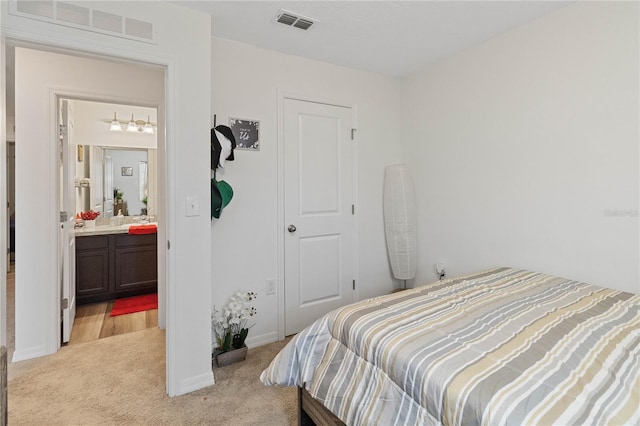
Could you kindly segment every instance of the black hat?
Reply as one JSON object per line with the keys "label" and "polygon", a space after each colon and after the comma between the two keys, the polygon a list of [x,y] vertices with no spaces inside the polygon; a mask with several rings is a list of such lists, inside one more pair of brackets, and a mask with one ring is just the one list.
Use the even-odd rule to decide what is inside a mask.
{"label": "black hat", "polygon": [[215,131],[216,130],[226,137],[231,143],[231,151],[230,155],[225,159],[232,162],[234,159],[234,150],[236,147],[236,141],[232,131],[228,126],[223,125],[219,125],[215,127]]}
{"label": "black hat", "polygon": [[220,157],[222,149],[221,144],[216,134],[216,130],[219,132],[230,141],[231,145],[231,151],[226,160],[229,161],[234,161],[234,150],[236,146],[235,138],[231,130],[228,126],[219,125],[211,129],[211,169],[213,170],[217,169],[220,161]]}
{"label": "black hat", "polygon": [[215,133],[215,129],[213,127],[211,130],[211,169],[213,170],[217,169],[221,152],[221,145]]}

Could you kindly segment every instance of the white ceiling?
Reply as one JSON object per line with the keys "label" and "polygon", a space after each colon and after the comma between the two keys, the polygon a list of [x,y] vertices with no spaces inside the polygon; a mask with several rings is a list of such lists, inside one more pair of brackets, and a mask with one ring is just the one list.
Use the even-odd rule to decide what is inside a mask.
{"label": "white ceiling", "polygon": [[[399,77],[405,76],[435,61],[482,42],[513,28],[522,25],[551,11],[567,5],[572,1],[175,1],[180,5],[207,12],[212,15],[212,34],[217,37],[233,40],[281,52],[358,69]],[[275,22],[275,18],[281,8],[320,21],[305,31]]]}
{"label": "white ceiling", "polygon": [[[211,14],[213,36],[237,41],[281,52],[367,71],[398,77],[405,76],[431,63],[489,39],[510,29],[527,23],[551,11],[565,6],[575,0],[517,1],[344,1],[219,1],[203,0],[195,1],[175,0],[174,3]],[[275,18],[281,8],[319,21],[307,32],[275,22]],[[13,116],[13,50],[9,47],[7,51],[7,113]]]}

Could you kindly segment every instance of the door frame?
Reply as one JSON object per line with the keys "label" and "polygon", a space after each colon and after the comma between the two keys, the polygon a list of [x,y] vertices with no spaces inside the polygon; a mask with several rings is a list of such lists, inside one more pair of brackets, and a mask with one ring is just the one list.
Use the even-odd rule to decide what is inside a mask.
{"label": "door frame", "polygon": [[[8,204],[7,193],[8,189],[7,174],[8,170],[7,161],[6,116],[6,44],[4,35],[0,34],[0,65],[2,72],[0,72],[0,111],[5,112],[0,115],[0,207],[0,222],[8,235],[9,229],[8,214]],[[0,341],[0,345],[7,347],[7,305],[6,301],[7,295],[7,277],[9,261],[8,260],[8,246],[6,238],[0,238]]]}
{"label": "door frame", "polygon": [[[56,275],[60,280],[60,288],[61,298],[68,301],[66,307],[61,306],[61,336],[60,340],[61,344],[68,343],[70,339],[71,333],[75,319],[76,303],[75,291],[76,287],[75,264],[75,234],[70,224],[75,224],[76,201],[75,186],[71,186],[70,176],[76,177],[76,160],[77,154],[75,149],[70,149],[73,145],[71,136],[75,123],[73,115],[73,101],[67,98],[56,97],[56,113],[57,123],[56,134],[60,153],[58,160],[59,179],[57,179],[58,187],[58,195],[56,199],[59,212],[66,211],[73,219],[67,217],[63,224],[62,217],[59,226],[57,250],[59,259],[57,263],[59,270]],[[67,211],[71,198],[69,194],[73,194],[73,200],[74,208],[73,212]]]}
{"label": "door frame", "polygon": [[[57,126],[59,110],[59,102],[64,100],[69,101],[85,101],[108,104],[129,105],[150,108],[155,108],[158,112],[160,105],[140,101],[135,98],[124,98],[102,93],[93,93],[80,91],[52,89],[50,92],[50,99],[55,105],[50,113],[55,117],[53,130],[54,140],[57,141],[59,131]],[[64,211],[64,206],[60,204],[60,200],[63,189],[60,182],[57,180],[57,193],[56,197],[57,211]],[[158,315],[159,319],[165,315],[165,305],[158,304]],[[62,335],[61,328],[57,326],[58,339],[58,351],[62,340]],[[58,240],[56,246],[59,252],[61,249],[61,243],[64,244],[67,242]],[[160,293],[162,287],[159,274],[158,279],[158,293]],[[62,308],[60,304],[61,300],[58,299],[57,306],[60,312],[62,312]],[[163,267],[164,262],[158,262],[158,271]],[[165,149],[158,142],[156,150]],[[148,149],[140,148],[136,150],[144,151],[148,153]],[[54,161],[61,161],[57,155]],[[58,252],[57,255],[63,258],[62,253]],[[61,276],[62,271],[58,271],[57,276]],[[162,174],[166,180],[166,172]],[[57,237],[60,238],[60,233],[56,233]],[[56,163],[55,168],[60,167]],[[65,180],[62,184],[67,184]],[[164,259],[159,256],[159,260]],[[66,147],[61,148],[66,150]],[[132,150],[137,148],[131,148]]]}
{"label": "door frame", "polygon": [[353,132],[352,155],[353,202],[356,207],[353,222],[353,245],[352,249],[353,275],[356,282],[356,287],[353,293],[354,301],[359,300],[359,283],[358,234],[359,225],[358,202],[358,161],[357,152],[358,140],[357,105],[349,101],[301,94],[278,89],[277,94],[277,201],[277,303],[278,340],[285,339],[285,284],[284,280],[285,262],[284,232],[286,227],[285,217],[284,160],[284,100],[288,99],[335,106],[351,109],[351,120]]}
{"label": "door frame", "polygon": [[[175,232],[174,224],[177,213],[174,190],[176,186],[176,154],[176,120],[175,105],[177,101],[176,85],[178,72],[177,58],[167,55],[149,54],[144,52],[119,48],[97,48],[85,41],[73,39],[49,39],[44,35],[26,31],[4,29],[2,35],[2,63],[5,64],[6,44],[18,47],[115,62],[125,61],[145,66],[152,65],[162,67],[165,75],[164,96],[164,104],[153,106],[158,109],[158,117],[164,116],[164,141],[158,141],[158,150],[161,144],[164,151],[164,164],[157,163],[164,171],[164,179],[158,179],[158,193],[164,191],[164,198],[158,200],[158,216],[164,218],[164,229],[159,229],[159,240],[172,240]],[[177,352],[177,330],[174,322],[176,298],[175,260],[165,244],[158,244],[158,258],[164,260],[164,268],[159,268],[159,303],[165,307],[165,313],[159,316],[159,326],[166,329],[165,346],[166,379],[165,388],[169,395],[180,395],[181,384],[178,377]],[[47,340],[46,351],[53,353],[59,349],[60,335],[59,325],[60,306],[59,287],[55,276],[55,284],[50,285],[45,296],[52,308],[47,313],[51,326],[51,335]],[[1,287],[0,292],[1,304],[5,304],[7,264],[5,259],[0,261]],[[0,338],[6,339],[6,309],[3,309],[0,331]],[[6,90],[4,83],[0,89],[0,105],[5,111],[6,99]],[[5,179],[0,176],[0,182],[3,189],[0,200],[6,202],[6,184]],[[54,155],[49,151],[50,163],[57,162],[57,143]],[[6,170],[6,159],[2,158],[2,170]],[[0,219],[6,220],[6,212],[0,212]],[[3,116],[0,130],[5,128],[5,119]],[[0,242],[0,249],[6,249],[6,243]],[[7,152],[3,145],[0,149],[0,154]],[[4,133],[0,136],[0,140],[6,140]],[[55,129],[51,129],[51,135],[56,134]],[[161,281],[164,281],[164,287],[161,291]],[[51,256],[58,256],[56,251]]]}

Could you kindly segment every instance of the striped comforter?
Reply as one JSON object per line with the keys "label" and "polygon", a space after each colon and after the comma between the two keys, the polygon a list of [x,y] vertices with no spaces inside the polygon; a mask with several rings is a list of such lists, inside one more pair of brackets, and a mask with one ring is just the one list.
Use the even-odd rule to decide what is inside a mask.
{"label": "striped comforter", "polygon": [[331,312],[294,337],[260,376],[264,385],[305,386],[309,393],[348,425],[481,425],[604,425],[640,425],[640,296],[537,273],[507,268],[499,268],[463,277],[441,281],[406,291],[353,304]]}

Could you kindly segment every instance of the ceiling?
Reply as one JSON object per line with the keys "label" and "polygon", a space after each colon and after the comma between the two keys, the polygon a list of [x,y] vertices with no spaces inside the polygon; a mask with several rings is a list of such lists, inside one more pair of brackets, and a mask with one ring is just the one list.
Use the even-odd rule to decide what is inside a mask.
{"label": "ceiling", "polygon": [[[176,1],[175,3],[212,14],[212,34],[217,37],[233,40],[281,52],[367,71],[398,77],[403,77],[431,63],[489,39],[566,5],[572,1],[201,1]],[[281,9],[319,21],[306,31],[277,23],[275,18]]]}
{"label": "ceiling", "polygon": [[[175,0],[175,4],[209,13],[211,17],[213,36],[245,43],[280,52],[357,69],[398,77],[403,77],[431,63],[482,42],[575,1],[480,1],[257,1],[197,1]],[[274,20],[281,9],[318,21],[307,31],[283,25]],[[7,47],[7,113],[13,116],[13,48]]]}

